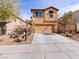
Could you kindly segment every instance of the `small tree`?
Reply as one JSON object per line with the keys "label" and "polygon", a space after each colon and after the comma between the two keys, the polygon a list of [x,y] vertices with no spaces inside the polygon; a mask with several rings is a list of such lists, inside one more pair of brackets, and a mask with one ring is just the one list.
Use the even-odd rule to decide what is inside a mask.
{"label": "small tree", "polygon": [[[26,22],[22,19],[16,15],[14,14],[12,10],[13,10],[13,4],[10,4],[9,0],[0,0],[0,20],[4,21],[5,20],[10,20],[11,17],[14,17],[26,23],[26,25],[27,27],[28,26],[28,22]],[[28,28],[26,27],[26,29],[25,33],[26,31],[25,35],[25,37],[26,35],[25,40],[27,40],[27,32]]]}
{"label": "small tree", "polygon": [[74,15],[72,11],[68,11],[70,12],[64,14],[63,17],[62,23],[64,26],[64,31],[65,29],[66,24],[70,22],[72,20],[73,16]]}
{"label": "small tree", "polygon": [[13,9],[13,4],[10,4],[9,0],[0,0],[0,4],[1,2],[0,7],[0,20],[4,21],[5,20],[10,20],[10,17],[14,16],[10,13],[14,11],[12,11]]}

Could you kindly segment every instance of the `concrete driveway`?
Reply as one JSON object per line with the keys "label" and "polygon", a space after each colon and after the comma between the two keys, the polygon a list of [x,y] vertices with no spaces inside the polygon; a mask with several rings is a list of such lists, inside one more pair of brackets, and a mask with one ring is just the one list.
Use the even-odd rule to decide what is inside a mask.
{"label": "concrete driveway", "polygon": [[53,43],[71,43],[76,42],[66,37],[53,33],[35,33],[32,43],[33,44],[41,44],[39,43],[43,44],[41,43],[47,43],[45,44],[50,43],[48,44]]}
{"label": "concrete driveway", "polygon": [[18,45],[1,45],[0,48],[0,59],[79,59],[79,42],[75,41],[60,35],[52,33],[52,34],[37,33],[36,32],[33,38],[32,44]]}

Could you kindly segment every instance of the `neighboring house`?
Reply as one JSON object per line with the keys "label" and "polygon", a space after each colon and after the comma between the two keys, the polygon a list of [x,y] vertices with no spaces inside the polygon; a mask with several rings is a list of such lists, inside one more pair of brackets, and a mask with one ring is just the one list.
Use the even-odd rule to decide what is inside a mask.
{"label": "neighboring house", "polygon": [[[79,29],[78,30],[79,26],[79,23],[78,25],[79,20],[79,16],[77,15],[79,15],[79,11],[75,11],[74,13],[73,11],[73,15],[72,19],[69,19],[67,24],[65,26],[65,30],[64,28],[62,29],[66,31],[64,31],[66,34],[71,33],[76,33]],[[59,19],[62,24],[63,17],[60,17]],[[60,27],[59,26],[59,28],[60,28]],[[59,31],[60,31],[60,30],[59,29]]]}
{"label": "neighboring house", "polygon": [[69,20],[67,24],[65,26],[65,34],[72,34],[76,33],[76,23],[74,15],[73,14],[73,18]]}
{"label": "neighboring house", "polygon": [[[7,34],[7,32],[10,30],[6,30],[9,28],[7,27],[11,28],[9,26],[14,27],[10,25],[10,23],[12,23],[14,19],[14,18],[9,19],[11,20],[4,20],[0,19],[0,35]],[[12,10],[14,14],[18,15],[19,17],[20,13],[20,0],[10,0],[8,1],[12,4],[13,10]],[[9,25],[7,26],[8,23]]]}
{"label": "neighboring house", "polygon": [[58,16],[58,9],[54,7],[47,7],[49,8],[41,9],[31,9],[32,15],[32,20],[33,32],[38,32],[36,33],[40,32],[44,33],[57,32],[58,30],[58,18],[57,20]]}
{"label": "neighboring house", "polygon": [[75,24],[74,24],[69,23],[65,25],[65,34],[72,34],[76,33],[76,28]]}
{"label": "neighboring house", "polygon": [[74,16],[76,24],[77,32],[79,32],[79,10],[78,10],[74,12]]}
{"label": "neighboring house", "polygon": [[24,28],[26,28],[26,26],[25,22],[22,21],[16,18],[16,22],[14,19],[12,22],[6,24],[6,34],[10,34],[14,32],[15,29],[19,27]]}
{"label": "neighboring house", "polygon": [[[65,30],[69,29],[68,31],[71,32],[75,32],[73,33],[78,32],[79,32],[79,10],[76,11],[72,13],[74,13],[73,18],[73,20],[68,23],[70,24],[66,26],[69,27]],[[73,30],[69,31],[71,28]]]}
{"label": "neighboring house", "polygon": [[[32,29],[31,31],[32,27],[32,25],[30,20],[23,21],[19,19],[15,18],[16,19],[6,25],[6,34],[10,34],[14,33],[14,32],[16,29],[21,30],[19,29],[23,30],[21,29],[25,30],[23,29],[28,29],[28,33],[30,31],[31,33]],[[29,24],[26,24],[27,23]]]}
{"label": "neighboring house", "polygon": [[61,18],[57,19],[59,20],[58,26],[58,33],[64,33],[65,29],[64,31],[64,26],[62,20],[59,19],[63,19]]}
{"label": "neighboring house", "polygon": [[[64,26],[63,22],[63,18],[62,16],[60,20],[59,18],[60,22],[59,24],[62,25],[58,27],[59,29],[58,28],[59,32],[64,32],[66,34],[72,34],[76,33],[76,28],[77,30],[76,25],[77,27],[76,22],[74,18],[75,17],[71,18],[73,19],[71,20],[66,24]],[[65,27],[65,28],[64,29],[64,27]]]}
{"label": "neighboring house", "polygon": [[12,21],[10,20],[0,20],[0,35],[6,34],[6,24]]}

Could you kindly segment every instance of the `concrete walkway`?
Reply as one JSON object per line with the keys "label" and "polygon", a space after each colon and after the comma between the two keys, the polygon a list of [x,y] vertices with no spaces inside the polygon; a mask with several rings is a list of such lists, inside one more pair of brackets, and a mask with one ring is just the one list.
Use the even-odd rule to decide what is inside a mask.
{"label": "concrete walkway", "polygon": [[79,59],[79,42],[75,41],[60,35],[56,34],[50,34],[50,35],[39,33],[35,33],[34,37],[33,38],[32,44],[29,44],[25,45],[27,44],[23,45],[1,45],[0,48],[0,59]]}

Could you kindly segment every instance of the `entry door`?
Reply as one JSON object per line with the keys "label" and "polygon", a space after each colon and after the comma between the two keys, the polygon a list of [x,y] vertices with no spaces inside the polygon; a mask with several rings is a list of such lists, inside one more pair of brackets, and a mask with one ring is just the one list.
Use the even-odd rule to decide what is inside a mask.
{"label": "entry door", "polygon": [[2,27],[0,27],[0,35],[2,35]]}
{"label": "entry door", "polygon": [[54,31],[54,24],[51,29],[52,31],[53,33]]}
{"label": "entry door", "polygon": [[0,26],[0,35],[6,34],[6,30],[5,26]]}

